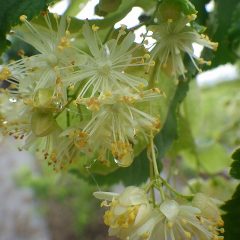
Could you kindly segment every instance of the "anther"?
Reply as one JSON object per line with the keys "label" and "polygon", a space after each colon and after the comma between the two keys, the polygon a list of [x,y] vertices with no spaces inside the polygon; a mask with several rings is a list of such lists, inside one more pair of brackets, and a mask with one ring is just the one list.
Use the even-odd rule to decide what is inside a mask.
{"label": "anther", "polygon": [[189,20],[190,21],[194,21],[197,17],[197,15],[195,14],[190,14],[192,15],[188,15],[187,17]]}
{"label": "anther", "polygon": [[149,62],[150,67],[151,66],[155,66],[155,61],[153,60]]}
{"label": "anther", "polygon": [[171,228],[173,227],[173,223],[172,222],[168,222],[167,225],[170,229]]}
{"label": "anther", "polygon": [[146,59],[150,59],[151,55],[150,57],[150,54],[145,54],[143,57]]}
{"label": "anther", "polygon": [[192,236],[190,232],[186,231],[184,233],[187,239],[191,239]]}
{"label": "anther", "polygon": [[27,20],[27,16],[25,15],[21,15],[19,18],[19,19],[21,22],[25,22]]}
{"label": "anther", "polygon": [[55,13],[53,15],[56,20],[60,19],[59,18],[59,15]]}
{"label": "anther", "polygon": [[99,30],[99,27],[94,24],[92,25],[92,29],[95,33],[96,32]]}

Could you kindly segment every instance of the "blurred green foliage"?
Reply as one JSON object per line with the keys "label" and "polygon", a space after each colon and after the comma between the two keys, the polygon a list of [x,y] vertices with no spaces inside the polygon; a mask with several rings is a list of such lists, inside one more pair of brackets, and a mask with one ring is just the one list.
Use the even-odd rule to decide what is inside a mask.
{"label": "blurred green foliage", "polygon": [[40,206],[42,206],[46,217],[54,213],[54,209],[52,209],[54,205],[60,206],[63,210],[66,209],[71,214],[68,218],[62,220],[63,223],[67,224],[70,219],[73,225],[68,227],[71,228],[75,231],[76,235],[81,236],[86,225],[90,223],[92,218],[96,218],[96,213],[98,208],[98,204],[96,200],[92,197],[92,194],[96,188],[95,186],[89,184],[83,180],[78,178],[72,174],[65,173],[57,174],[51,170],[46,166],[41,166],[41,173],[34,173],[28,169],[25,168],[20,170],[15,177],[17,184],[21,187],[26,187],[31,188],[34,192],[35,196],[40,202]]}

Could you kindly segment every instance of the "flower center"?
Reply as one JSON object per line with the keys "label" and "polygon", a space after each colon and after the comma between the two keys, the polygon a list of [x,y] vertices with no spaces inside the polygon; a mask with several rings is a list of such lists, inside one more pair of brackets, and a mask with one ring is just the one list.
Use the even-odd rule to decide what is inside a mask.
{"label": "flower center", "polygon": [[49,65],[53,67],[57,65],[58,61],[58,59],[54,54],[50,54],[46,56],[46,60]]}
{"label": "flower center", "polygon": [[112,65],[111,62],[107,61],[109,62],[99,63],[98,66],[98,70],[99,74],[103,76],[104,77],[108,76],[110,74]]}

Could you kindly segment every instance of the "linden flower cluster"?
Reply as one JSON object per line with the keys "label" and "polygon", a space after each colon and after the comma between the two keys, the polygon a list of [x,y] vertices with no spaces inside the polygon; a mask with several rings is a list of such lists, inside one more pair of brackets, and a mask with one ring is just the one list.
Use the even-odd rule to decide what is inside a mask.
{"label": "linden flower cluster", "polygon": [[[91,119],[84,125],[80,128],[77,126],[69,128],[64,134],[70,139],[79,150],[89,154],[96,154],[98,160],[107,165],[109,164],[109,159],[112,155],[117,164],[122,167],[127,167],[133,162],[134,152],[134,145],[137,144],[137,135],[142,134],[147,142],[150,132],[157,132],[161,126],[158,117],[152,116],[148,109],[151,101],[157,101],[162,94],[160,90],[156,88],[146,90],[147,84],[146,80],[128,73],[125,70],[130,67],[150,65],[146,60],[150,58],[148,54],[138,57],[133,57],[133,53],[141,46],[134,44],[134,34],[130,31],[126,36],[125,26],[122,26],[116,39],[112,39],[103,44],[98,35],[98,27],[93,25],[91,29],[87,22],[83,27],[83,34],[90,52],[88,53],[78,49],[84,60],[79,64],[75,64],[78,69],[71,74],[63,81],[75,88],[76,83],[82,81],[82,86],[74,101],[75,106],[83,105],[92,112]],[[141,110],[144,104],[148,112]]]}
{"label": "linden flower cluster", "polygon": [[167,70],[165,71],[170,71],[170,74],[176,77],[182,76],[184,77],[187,70],[186,69],[183,62],[184,54],[187,54],[198,71],[202,71],[198,66],[198,64],[204,64],[211,65],[211,61],[206,61],[202,58],[195,56],[193,47],[193,43],[197,43],[203,47],[206,47],[211,49],[216,50],[219,43],[211,42],[207,36],[203,34],[200,34],[191,26],[191,22],[197,18],[196,13],[188,16],[182,15],[181,17],[174,20],[173,19],[169,19],[156,25],[150,27],[150,30],[153,31],[152,37],[156,40],[153,49],[151,53],[152,58],[158,59],[160,67]]}
{"label": "linden flower cluster", "polygon": [[100,200],[104,200],[101,205],[109,208],[104,215],[104,222],[109,228],[109,236],[115,236],[121,239],[138,240],[138,239],[147,240],[150,236],[153,229],[158,221],[158,214],[157,212],[153,214],[153,207],[150,203],[147,194],[143,189],[133,186],[128,187],[120,194],[105,192],[95,192],[94,196]]}
{"label": "linden flower cluster", "polygon": [[104,222],[109,228],[109,235],[118,237],[119,239],[126,240],[152,240],[156,239],[161,240],[182,240],[186,239],[207,240],[220,240],[224,238],[220,235],[224,232],[222,220],[218,209],[211,199],[200,193],[195,195],[192,201],[186,205],[183,205],[172,199],[165,199],[158,205],[153,206],[153,204],[149,199],[146,192],[140,188],[131,186],[126,188],[121,194],[102,192],[95,192],[94,196],[100,200],[104,200],[101,205],[110,209],[105,212],[104,218]]}
{"label": "linden flower cluster", "polygon": [[[52,21],[47,13],[42,13],[48,28],[38,25],[30,23],[25,15],[20,16],[20,20],[25,24],[21,28],[17,29],[15,35],[16,37],[33,46],[39,53],[30,57],[24,56],[24,52],[20,51],[22,59],[10,63],[0,69],[0,80],[6,80],[10,85],[3,94],[7,94],[10,104],[18,105],[18,110],[16,113],[14,107],[2,117],[1,126],[4,135],[10,135],[17,139],[24,139],[25,143],[23,147],[27,149],[32,148],[36,150],[41,151],[41,155],[45,158],[51,157],[52,160],[56,161],[55,155],[59,146],[61,140],[57,140],[61,130],[56,121],[56,115],[60,113],[65,105],[68,103],[67,94],[68,86],[63,84],[62,79],[69,75],[74,69],[68,68],[73,65],[77,58],[74,50],[71,46],[72,36],[69,31],[70,19],[63,17],[60,20],[59,16],[55,15]],[[56,26],[56,32],[53,28],[53,20]],[[61,155],[64,157],[69,153]]]}
{"label": "linden flower cluster", "polygon": [[[147,53],[142,56],[135,56],[135,53],[141,46],[134,43],[135,36],[133,32],[126,33],[126,27],[122,26],[116,39],[111,39],[102,44],[97,32],[99,28],[95,25],[91,26],[86,22],[82,28],[83,37],[87,45],[87,50],[78,49],[74,44],[75,35],[70,33],[69,28],[71,20],[67,17],[60,17],[54,14],[51,18],[47,13],[43,13],[47,28],[30,22],[25,15],[19,17],[24,26],[16,30],[15,36],[31,45],[37,50],[38,54],[28,57],[21,53],[22,59],[10,63],[0,69],[0,80],[6,80],[10,86],[4,92],[20,106],[20,114],[15,115],[11,120],[7,115],[2,118],[1,126],[5,135],[12,135],[17,139],[26,139],[23,148],[30,149],[40,152],[41,156],[48,160],[49,164],[59,168],[64,168],[80,153],[84,153],[99,160],[107,165],[113,157],[119,166],[126,167],[133,163],[134,153],[134,147],[138,142],[138,136],[142,135],[146,143],[150,134],[156,133],[160,127],[158,114],[153,116],[149,109],[152,101],[158,101],[162,93],[158,88],[148,89],[148,81],[125,71],[131,67],[154,65]],[[69,122],[67,127],[60,127],[58,117],[66,114],[66,110],[71,112],[71,105],[78,109],[85,107],[89,117],[83,120],[79,109],[79,121],[73,124]]]}

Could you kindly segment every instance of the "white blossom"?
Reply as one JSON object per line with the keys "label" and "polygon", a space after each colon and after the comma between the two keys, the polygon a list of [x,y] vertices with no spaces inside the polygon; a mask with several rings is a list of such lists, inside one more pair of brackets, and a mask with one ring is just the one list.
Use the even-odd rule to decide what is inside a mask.
{"label": "white blossom", "polygon": [[210,65],[212,63],[196,56],[195,56],[194,52],[193,43],[196,43],[200,45],[211,49],[216,50],[218,45],[217,43],[211,42],[207,36],[203,34],[199,34],[189,23],[197,17],[194,14],[190,16],[183,16],[176,20],[169,19],[167,22],[163,22],[158,25],[151,26],[150,28],[153,32],[152,37],[157,40],[152,50],[151,54],[153,58],[157,58],[161,67],[163,68],[170,69],[172,75],[177,77],[186,73],[186,71],[183,60],[185,53],[189,56],[196,68],[200,71],[198,64],[206,64]]}

